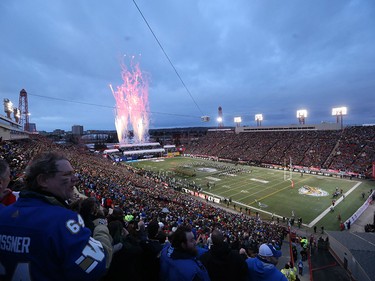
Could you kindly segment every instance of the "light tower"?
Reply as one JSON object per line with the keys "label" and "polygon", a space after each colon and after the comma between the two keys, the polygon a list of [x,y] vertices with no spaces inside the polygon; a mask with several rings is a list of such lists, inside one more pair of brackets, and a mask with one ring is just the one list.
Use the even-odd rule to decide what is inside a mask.
{"label": "light tower", "polygon": [[28,104],[27,93],[23,88],[20,92],[19,101],[19,109],[21,114],[20,117],[20,123],[22,127],[25,131],[29,131],[29,119]]}
{"label": "light tower", "polygon": [[297,110],[297,117],[299,121],[299,124],[305,124],[305,118],[307,118],[307,110],[303,110],[305,109],[301,110]]}
{"label": "light tower", "polygon": [[217,119],[218,123],[218,127],[221,128],[223,127],[223,123],[222,112],[222,108],[220,105],[218,108],[218,117]]}
{"label": "light tower", "polygon": [[261,126],[261,124],[263,120],[263,115],[261,114],[256,114],[255,116],[255,120],[257,123],[257,127]]}
{"label": "light tower", "polygon": [[240,127],[242,120],[242,118],[240,117],[234,117],[234,122],[236,123],[236,127]]}
{"label": "light tower", "polygon": [[332,116],[336,116],[337,123],[340,123],[341,125],[341,129],[343,129],[343,116],[347,114],[347,107],[340,107],[336,108],[332,108]]}

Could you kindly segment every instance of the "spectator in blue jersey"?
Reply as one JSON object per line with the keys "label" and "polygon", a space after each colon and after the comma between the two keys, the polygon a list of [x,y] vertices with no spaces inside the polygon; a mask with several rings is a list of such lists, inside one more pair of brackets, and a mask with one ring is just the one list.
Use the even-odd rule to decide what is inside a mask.
{"label": "spectator in blue jersey", "polygon": [[106,263],[110,261],[112,254],[112,245],[104,245],[111,242],[108,229],[104,224],[94,229],[93,238],[90,230],[84,226],[83,219],[76,213],[70,210],[67,201],[72,199],[74,187],[77,178],[71,165],[67,158],[62,154],[54,152],[38,154],[27,166],[25,176],[25,189],[21,191],[18,201],[0,211],[0,280],[35,280],[74,281],[97,280],[106,272]]}
{"label": "spectator in blue jersey", "polygon": [[246,262],[248,266],[249,274],[249,280],[268,281],[288,281],[287,279],[276,266],[279,258],[283,255],[280,250],[276,250],[274,246],[270,244],[262,244],[259,248],[258,255],[254,258],[247,258]]}
{"label": "spectator in blue jersey", "polygon": [[198,251],[196,247],[196,242],[190,226],[180,225],[172,235],[171,240],[171,245],[166,245],[161,252],[160,263],[160,281],[167,281],[178,280],[181,281],[210,281],[208,273],[204,266],[197,258]]}
{"label": "spectator in blue jersey", "polygon": [[17,198],[15,194],[8,187],[10,180],[10,168],[8,164],[5,160],[1,159],[0,160],[0,208],[4,206],[7,206],[15,202]]}

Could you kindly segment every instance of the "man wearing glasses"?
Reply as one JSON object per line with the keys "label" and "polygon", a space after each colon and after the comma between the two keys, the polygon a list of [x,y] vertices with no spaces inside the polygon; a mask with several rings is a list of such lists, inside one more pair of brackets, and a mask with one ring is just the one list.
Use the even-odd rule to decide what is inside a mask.
{"label": "man wearing glasses", "polygon": [[100,225],[100,242],[94,239],[96,234],[94,229],[93,238],[89,229],[84,226],[83,219],[76,213],[69,209],[67,201],[73,199],[74,185],[78,180],[68,159],[62,153],[50,152],[37,155],[27,166],[25,176],[25,188],[21,191],[18,201],[0,210],[0,280],[81,280],[98,280],[106,271],[112,256],[111,239],[106,225]]}

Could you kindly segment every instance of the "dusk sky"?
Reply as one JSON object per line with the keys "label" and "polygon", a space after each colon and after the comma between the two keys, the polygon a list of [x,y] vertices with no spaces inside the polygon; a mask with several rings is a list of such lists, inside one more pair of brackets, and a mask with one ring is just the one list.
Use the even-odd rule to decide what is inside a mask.
{"label": "dusk sky", "polygon": [[[36,123],[38,130],[51,131],[55,129],[71,130],[72,125],[83,125],[85,130],[94,129],[115,130],[115,102],[109,84],[115,88],[123,83],[121,63],[129,68],[132,55],[148,81],[148,93],[150,128],[161,128],[203,126],[217,126],[218,107],[222,106],[225,126],[234,126],[233,117],[242,116],[242,125],[255,126],[254,115],[260,113],[264,115],[263,126],[297,124],[296,111],[303,108],[308,111],[307,124],[337,121],[331,114],[332,107],[348,106],[348,114],[344,118],[344,125],[375,123],[375,0],[317,0],[313,1],[247,0],[226,1],[220,0],[162,0],[158,1],[134,0],[52,0],[1,0],[0,8],[0,97],[10,99],[17,107],[20,89],[27,90],[30,122]],[[203,115],[211,116],[211,122],[201,122]]]}

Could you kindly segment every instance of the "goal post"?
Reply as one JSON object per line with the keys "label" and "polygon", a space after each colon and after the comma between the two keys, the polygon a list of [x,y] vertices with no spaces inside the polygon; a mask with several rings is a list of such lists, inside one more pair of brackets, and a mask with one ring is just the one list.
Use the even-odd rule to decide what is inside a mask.
{"label": "goal post", "polygon": [[284,159],[284,181],[290,181],[288,180],[292,181],[293,179],[293,168],[292,159],[293,158],[289,157],[289,163],[287,166],[286,159]]}

